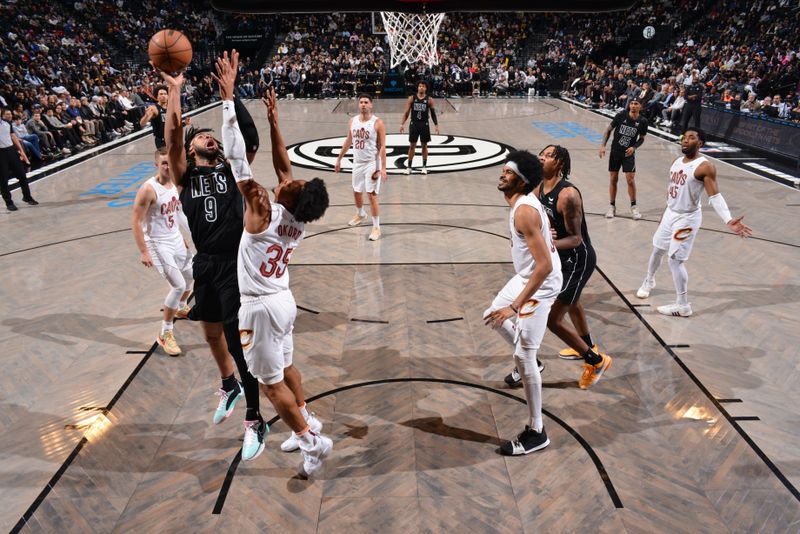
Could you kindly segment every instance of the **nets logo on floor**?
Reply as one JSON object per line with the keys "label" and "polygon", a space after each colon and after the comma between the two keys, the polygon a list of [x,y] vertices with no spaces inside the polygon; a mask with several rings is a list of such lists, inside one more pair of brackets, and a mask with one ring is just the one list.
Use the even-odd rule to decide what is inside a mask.
{"label": "nets logo on floor", "polygon": [[[501,164],[514,147],[493,141],[462,136],[444,135],[433,135],[428,147],[427,170],[432,173],[440,173],[479,169]],[[345,140],[342,136],[297,143],[287,147],[292,164],[302,167],[330,171],[334,170],[337,157]],[[401,174],[407,166],[409,142],[407,134],[386,134],[388,174]],[[352,149],[343,158],[341,167],[343,172],[350,171],[352,167]],[[422,166],[421,146],[418,142],[413,163],[415,169]]]}

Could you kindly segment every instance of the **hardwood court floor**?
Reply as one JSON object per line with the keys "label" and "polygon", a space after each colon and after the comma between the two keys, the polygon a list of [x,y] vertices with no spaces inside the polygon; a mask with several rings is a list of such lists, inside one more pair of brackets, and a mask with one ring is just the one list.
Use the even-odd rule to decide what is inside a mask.
{"label": "hardwood court floor", "polygon": [[[587,392],[576,388],[579,366],[554,357],[563,345],[549,332],[543,341],[545,424],[552,446],[526,458],[500,458],[497,444],[520,430],[526,413],[521,391],[505,389],[502,379],[512,366],[508,347],[481,322],[481,314],[511,274],[506,207],[496,187],[498,167],[408,177],[393,174],[382,192],[383,239],[368,243],[368,227],[346,228],[353,211],[349,176],[296,167],[297,178],[324,177],[334,203],[291,260],[292,287],[301,310],[296,327],[295,354],[311,403],[336,445],[322,478],[309,482],[296,476],[300,456],[278,450],[288,431],[280,421],[273,426],[266,451],[256,461],[231,467],[240,446],[242,409],[219,427],[209,423],[219,377],[196,325],[180,321],[176,331],[185,354],[176,359],[151,350],[166,285],[156,274],[141,267],[129,228],[130,208],[123,205],[150,171],[151,139],[141,139],[33,185],[42,206],[0,216],[4,230],[0,235],[0,333],[6,365],[0,381],[0,528],[52,532],[277,530],[432,532],[465,527],[477,532],[597,531],[614,532],[796,532],[800,524],[800,430],[796,319],[800,314],[798,193],[718,162],[721,188],[734,214],[744,212],[758,239],[743,241],[721,231],[723,225],[709,209],[688,267],[694,316],[688,319],[660,317],[653,308],[674,298],[666,265],[650,300],[635,299],[662,209],[667,167],[678,154],[677,146],[650,136],[638,153],[639,205],[646,218],[605,220],[607,173],[595,150],[608,120],[559,101],[453,100],[441,107],[442,133],[484,139],[535,150],[555,141],[572,152],[574,181],[581,187],[599,267],[583,295],[594,337],[616,360],[605,378]],[[344,135],[349,102],[280,102],[284,137],[291,143]],[[261,128],[262,148],[254,168],[263,184],[273,181],[263,107],[249,104]],[[397,132],[403,102],[375,102],[390,132]],[[218,108],[194,120],[218,128]],[[275,414],[262,399],[265,416]]]}

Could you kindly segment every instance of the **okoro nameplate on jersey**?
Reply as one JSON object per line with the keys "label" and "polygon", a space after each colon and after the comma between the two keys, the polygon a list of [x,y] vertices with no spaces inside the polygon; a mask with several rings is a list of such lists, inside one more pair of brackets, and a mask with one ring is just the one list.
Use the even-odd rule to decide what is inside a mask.
{"label": "okoro nameplate on jersey", "polygon": [[[433,135],[428,146],[428,158],[426,167],[430,173],[440,173],[470,170],[499,165],[504,162],[506,157],[515,148],[493,141],[462,136],[444,135]],[[337,157],[345,140],[342,136],[297,143],[287,147],[291,161],[295,165],[308,168],[330,171],[334,170]],[[409,143],[407,134],[386,134],[387,170],[389,174],[401,174],[407,166]],[[344,172],[352,169],[352,147],[343,159],[341,167]],[[417,143],[413,165],[416,170],[422,166],[421,144]]]}

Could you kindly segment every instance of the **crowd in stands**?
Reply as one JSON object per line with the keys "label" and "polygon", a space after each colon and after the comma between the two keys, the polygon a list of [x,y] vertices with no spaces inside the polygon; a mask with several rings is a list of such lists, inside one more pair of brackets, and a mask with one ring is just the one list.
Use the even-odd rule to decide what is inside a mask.
{"label": "crowd in stands", "polygon": [[[145,48],[148,38],[162,27],[179,27],[194,44],[197,61],[188,73],[183,105],[189,110],[217,98],[208,70],[227,21],[254,30],[269,26],[281,37],[273,56],[260,65],[242,64],[238,86],[243,97],[259,97],[271,86],[282,95],[297,97],[348,97],[363,91],[379,92],[387,75],[397,74],[411,89],[419,77],[430,81],[434,95],[546,95],[554,79],[563,79],[566,94],[597,107],[622,108],[634,97],[642,101],[645,114],[651,121],[669,126],[685,123],[684,103],[700,99],[706,104],[780,120],[800,122],[797,36],[800,32],[800,8],[787,0],[735,0],[665,3],[655,0],[645,0],[628,12],[603,14],[449,13],[444,19],[438,34],[438,66],[404,65],[392,73],[387,35],[373,32],[375,21],[369,14],[264,15],[228,17],[213,12],[207,0],[52,0],[48,2],[5,0],[0,5],[0,102],[34,160],[41,162],[62,157],[137,130],[145,107],[154,100],[153,89],[160,80],[146,62]],[[633,62],[614,47],[646,24],[671,32],[670,41]],[[531,36],[545,35],[534,51],[530,47]]]}

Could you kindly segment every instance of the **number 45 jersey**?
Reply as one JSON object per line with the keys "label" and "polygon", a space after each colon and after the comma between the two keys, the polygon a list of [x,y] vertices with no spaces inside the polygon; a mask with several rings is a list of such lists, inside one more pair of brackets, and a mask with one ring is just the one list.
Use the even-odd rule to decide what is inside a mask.
{"label": "number 45 jersey", "polygon": [[271,202],[271,219],[267,229],[257,235],[243,231],[239,245],[237,266],[239,290],[242,297],[254,297],[273,294],[289,289],[289,280],[288,265],[292,253],[304,237],[304,224],[295,220],[292,214],[283,206],[275,202]]}

